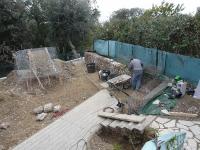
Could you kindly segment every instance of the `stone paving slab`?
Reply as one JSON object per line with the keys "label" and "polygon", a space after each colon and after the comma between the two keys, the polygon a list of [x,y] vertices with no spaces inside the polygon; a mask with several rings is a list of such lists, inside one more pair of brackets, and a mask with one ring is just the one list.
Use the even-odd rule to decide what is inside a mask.
{"label": "stone paving slab", "polygon": [[150,127],[155,129],[160,133],[158,134],[163,134],[169,132],[184,132],[186,133],[186,137],[184,145],[184,150],[200,150],[200,121],[189,121],[181,120],[171,119],[158,117],[151,123]]}

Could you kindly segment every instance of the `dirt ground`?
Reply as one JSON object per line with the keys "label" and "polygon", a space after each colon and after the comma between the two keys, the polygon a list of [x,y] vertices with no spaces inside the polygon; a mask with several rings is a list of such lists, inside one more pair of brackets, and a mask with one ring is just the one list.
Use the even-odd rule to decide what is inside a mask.
{"label": "dirt ground", "polygon": [[[49,113],[46,119],[40,122],[36,121],[36,116],[32,113],[33,109],[37,107],[51,102],[55,105],[60,104],[63,110],[68,110],[68,111],[96,93],[98,90],[98,88],[88,80],[82,68],[85,64],[77,64],[73,69],[73,77],[65,81],[62,85],[58,82],[52,82],[53,85],[47,89],[47,93],[41,92],[38,86],[38,92],[34,93],[30,93],[25,89],[19,86],[13,85],[14,81],[9,83],[7,82],[0,82],[0,122],[8,122],[11,126],[5,130],[0,130],[0,145],[3,145],[6,150],[20,143],[35,133],[39,130],[45,127],[49,124],[53,122],[56,118],[52,118],[53,113]],[[12,78],[9,76],[8,80]]]}
{"label": "dirt ground", "polygon": [[114,134],[105,133],[107,132],[103,132],[99,134],[95,134],[91,139],[89,143],[88,150],[132,150],[131,145],[129,142],[129,139],[113,133]]}
{"label": "dirt ground", "polygon": [[156,131],[149,128],[146,129],[143,134],[140,134],[132,132],[132,135],[130,132],[129,135],[123,135],[119,132],[114,131],[107,128],[104,128],[95,134],[93,136],[88,143],[88,150],[128,150],[133,150],[131,149],[137,150],[141,150],[142,146],[148,141],[154,138],[155,138]]}
{"label": "dirt ground", "polygon": [[[172,110],[176,112],[180,112],[191,113],[198,114],[200,115],[200,109],[199,111],[200,105],[200,100],[194,99],[192,96],[186,95],[185,96],[179,99],[177,99],[177,103],[174,109]],[[196,117],[196,118],[185,117],[184,118],[182,117],[175,117],[179,119],[192,120],[196,120],[200,121],[200,116]]]}
{"label": "dirt ground", "polygon": [[[0,130],[0,145],[3,145],[5,149],[11,148],[20,143],[35,133],[39,130],[45,127],[57,119],[58,118],[52,118],[53,113],[49,113],[44,120],[40,122],[36,121],[36,116],[32,113],[33,109],[37,107],[51,102],[55,105],[59,104],[62,106],[62,110],[69,111],[74,107],[81,103],[93,95],[101,89],[102,89],[100,83],[104,83],[98,79],[98,73],[87,74],[86,71],[85,64],[76,64],[71,70],[71,77],[62,81],[62,85],[58,80],[52,79],[51,84],[46,88],[46,92],[40,90],[40,89],[36,80],[32,85],[34,90],[31,91],[26,89],[24,85],[20,87],[17,83],[15,78],[12,73],[9,75],[7,81],[0,82],[0,122],[8,122],[11,126],[5,130]],[[127,144],[127,141],[122,138],[117,139],[112,136],[107,136],[95,135],[93,139],[94,139],[93,144],[99,148],[96,148],[102,150],[113,149],[119,147],[119,145],[124,149],[129,150],[130,144]],[[141,99],[162,82],[144,75],[142,82],[142,88],[138,91],[134,91],[130,88],[124,91],[136,99]],[[194,113],[199,113],[200,102],[187,95],[177,101],[177,105],[174,109],[174,111],[178,111]],[[127,101],[128,96],[117,90],[113,90],[109,89],[112,95],[113,95],[118,99],[123,102]],[[96,144],[95,141],[99,141]]]}
{"label": "dirt ground", "polygon": [[[146,76],[144,75],[142,80],[141,87],[139,91],[134,90],[133,91],[131,87],[127,88],[129,89],[124,89],[122,90],[131,96],[136,99],[140,99],[141,100],[143,99],[145,95],[149,94],[151,90],[152,90],[161,83],[161,81],[157,79],[154,79],[148,76]],[[125,102],[126,101],[128,97],[127,95],[123,93],[118,90],[114,89],[107,89],[110,90],[110,93],[122,102]],[[92,73],[94,74],[88,74],[88,78],[92,81],[93,81],[94,84],[97,83],[96,86],[99,86],[97,87],[102,88],[100,84],[100,83],[104,83],[103,82],[99,80],[97,73]]]}

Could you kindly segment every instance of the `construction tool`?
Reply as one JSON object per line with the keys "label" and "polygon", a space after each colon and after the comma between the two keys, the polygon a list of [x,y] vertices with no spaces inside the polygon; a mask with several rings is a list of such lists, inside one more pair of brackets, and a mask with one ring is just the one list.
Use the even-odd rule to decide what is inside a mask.
{"label": "construction tool", "polygon": [[[119,87],[117,87],[115,84],[109,83],[112,84],[112,87],[115,88],[117,90],[123,93],[127,96],[128,96],[128,98],[127,101],[130,100],[130,98],[132,99],[132,96],[129,94],[127,92],[123,91],[124,90],[119,88]],[[134,114],[139,115],[136,110],[133,107],[131,107],[131,105],[128,104],[127,102],[129,108],[128,109],[133,111],[129,111],[129,113],[133,112]],[[118,100],[118,104],[117,105],[119,108],[123,108],[126,105],[121,102],[120,102],[120,100]],[[131,108],[130,108],[131,107]]]}

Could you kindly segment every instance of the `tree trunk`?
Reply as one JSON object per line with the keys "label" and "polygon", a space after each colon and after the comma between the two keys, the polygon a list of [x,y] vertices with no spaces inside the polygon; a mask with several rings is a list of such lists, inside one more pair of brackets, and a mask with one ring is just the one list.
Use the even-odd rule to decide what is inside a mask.
{"label": "tree trunk", "polygon": [[70,38],[68,41],[70,48],[71,46],[72,52],[75,58],[79,58],[80,56],[77,52],[74,45],[73,44]]}

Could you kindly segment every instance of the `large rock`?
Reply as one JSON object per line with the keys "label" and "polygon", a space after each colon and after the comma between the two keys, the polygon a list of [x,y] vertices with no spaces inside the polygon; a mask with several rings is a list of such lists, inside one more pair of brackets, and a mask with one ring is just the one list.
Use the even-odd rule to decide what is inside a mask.
{"label": "large rock", "polygon": [[61,105],[56,105],[55,107],[54,105],[53,112],[60,112],[61,110]]}
{"label": "large rock", "polygon": [[4,122],[0,123],[0,129],[6,129],[11,125],[7,122]]}
{"label": "large rock", "polygon": [[44,111],[45,113],[52,112],[53,111],[53,107],[54,108],[52,103],[47,103],[49,104],[45,104],[44,107]]}
{"label": "large rock", "polygon": [[36,118],[37,121],[43,121],[47,115],[47,113],[40,113],[42,114],[38,114]]}
{"label": "large rock", "polygon": [[33,109],[33,113],[35,114],[39,114],[43,112],[44,110],[43,106],[39,106],[39,107]]}

